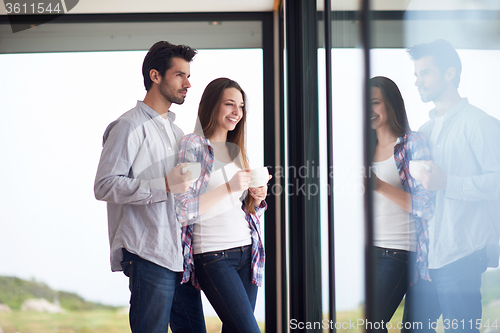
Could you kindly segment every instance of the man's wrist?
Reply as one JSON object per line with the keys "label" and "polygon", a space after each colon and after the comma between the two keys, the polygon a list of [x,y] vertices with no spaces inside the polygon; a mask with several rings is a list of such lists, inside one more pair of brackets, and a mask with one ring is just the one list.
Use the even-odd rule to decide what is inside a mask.
{"label": "man's wrist", "polygon": [[167,177],[165,177],[166,192],[169,193],[171,193],[169,186]]}

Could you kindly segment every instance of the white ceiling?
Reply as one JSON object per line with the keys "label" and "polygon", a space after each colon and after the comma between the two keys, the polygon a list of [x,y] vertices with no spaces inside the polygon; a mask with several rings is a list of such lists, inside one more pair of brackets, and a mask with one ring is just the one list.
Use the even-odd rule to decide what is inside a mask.
{"label": "white ceiling", "polygon": [[[263,12],[272,11],[274,5],[282,1],[276,0],[174,0],[148,0],[144,1],[132,0],[80,0],[78,4],[70,13],[101,13],[168,12],[172,13],[181,12]],[[500,9],[500,0],[385,0],[372,0],[371,3],[372,10],[469,10]],[[331,6],[332,10],[358,10],[360,5],[360,0],[331,0]],[[318,10],[322,11],[324,7],[324,0],[316,0]]]}
{"label": "white ceiling", "polygon": [[[69,13],[76,14],[101,13],[163,13],[194,12],[250,12],[273,11],[274,0],[79,0],[77,5]],[[6,14],[5,6],[0,4],[0,14]]]}
{"label": "white ceiling", "polygon": [[[78,4],[69,12],[73,14],[102,13],[160,13],[199,12],[267,12],[272,11],[275,4],[281,2],[278,0],[141,0],[79,0]],[[476,10],[500,10],[500,0],[384,0],[372,0],[371,7],[374,10]],[[360,0],[331,0],[331,4],[332,10],[359,10]],[[324,0],[317,0],[317,6],[320,11],[324,9]],[[5,7],[0,5],[0,14],[6,14]]]}
{"label": "white ceiling", "polygon": [[138,13],[161,12],[175,13],[182,12],[250,12],[273,11],[274,0],[80,0],[71,12],[76,14],[87,13]]}

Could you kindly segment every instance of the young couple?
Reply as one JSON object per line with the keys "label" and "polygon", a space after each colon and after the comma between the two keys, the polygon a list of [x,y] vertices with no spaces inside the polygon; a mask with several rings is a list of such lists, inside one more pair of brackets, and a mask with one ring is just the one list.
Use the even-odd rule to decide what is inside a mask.
{"label": "young couple", "polygon": [[[445,331],[478,331],[482,313],[481,300],[481,276],[488,266],[498,267],[499,240],[498,229],[494,224],[499,212],[500,186],[500,150],[496,143],[500,134],[499,121],[473,106],[458,94],[462,65],[456,50],[446,40],[437,40],[430,43],[418,44],[406,50],[414,62],[416,85],[423,102],[434,102],[435,108],[429,113],[431,119],[420,128],[419,133],[410,131],[402,96],[395,83],[384,77],[371,78],[372,127],[376,132],[377,141],[373,162],[376,175],[374,181],[374,247],[376,291],[376,322],[389,322],[406,292],[403,331],[434,331],[433,323],[442,315],[445,322],[458,324],[445,326]],[[423,160],[428,167],[415,174],[410,173],[409,163],[413,160]]]}
{"label": "young couple", "polygon": [[[200,101],[197,126],[194,133],[186,136],[174,123],[175,114],[168,110],[172,103],[182,104],[190,87],[190,64],[197,51],[185,45],[174,45],[164,41],[153,45],[144,59],[143,72],[146,95],[142,102],[110,124],[104,133],[103,148],[96,176],[94,190],[96,198],[107,202],[112,271],[123,271],[129,278],[129,287],[131,294],[129,319],[132,332],[167,332],[169,323],[173,332],[206,332],[199,288],[203,290],[223,323],[223,332],[261,332],[253,314],[258,288],[262,282],[265,257],[259,219],[266,208],[267,185],[252,188],[245,145],[246,95],[236,81],[225,78],[216,79],[207,86]],[[201,175],[193,184],[187,162],[201,162]]]}

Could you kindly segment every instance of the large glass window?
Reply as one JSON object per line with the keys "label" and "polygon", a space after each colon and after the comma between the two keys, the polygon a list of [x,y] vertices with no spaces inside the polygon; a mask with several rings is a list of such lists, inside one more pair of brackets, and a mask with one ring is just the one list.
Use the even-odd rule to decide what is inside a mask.
{"label": "large glass window", "polygon": [[[331,1],[331,30],[329,36],[324,30],[324,21],[319,22],[319,36],[331,37],[329,50],[325,53],[324,47],[318,50],[320,138],[327,138],[327,125],[331,126],[333,165],[327,164],[327,139],[320,140],[321,180],[322,269],[323,317],[328,318],[330,310],[336,312],[330,317],[336,320],[328,324],[329,329],[337,323],[336,330],[346,331],[352,328],[348,323],[364,317],[365,288],[364,283],[364,197],[363,136],[362,116],[363,104],[363,92],[361,83],[363,78],[363,52],[361,47],[360,28],[356,3],[350,6],[343,2]],[[329,275],[328,264],[332,255],[334,260],[334,309],[329,308],[329,282],[333,277]],[[328,216],[328,207],[330,203],[328,181],[328,177],[333,177],[333,215]],[[334,254],[329,253],[329,229],[333,225]],[[327,93],[331,95],[331,123],[327,124]],[[326,75],[326,56],[330,57],[331,65],[330,75]],[[326,80],[331,80],[331,92],[326,91]],[[328,218],[333,219],[333,224],[329,224]],[[320,9],[324,8],[322,0]]]}
{"label": "large glass window", "polygon": [[[500,70],[495,61],[500,55],[498,37],[500,17],[498,3],[489,1],[436,2],[410,1],[400,3],[374,0],[370,1],[331,1],[331,49],[327,53],[331,58],[331,92],[322,86],[325,60],[322,56],[323,50],[319,49],[320,114],[326,110],[323,103],[326,93],[331,93],[332,105],[333,151],[335,254],[335,301],[337,329],[342,331],[353,329],[348,324],[342,329],[342,323],[365,318],[366,301],[373,297],[375,304],[380,300],[374,271],[365,275],[366,263],[374,258],[363,251],[369,243],[364,236],[369,232],[365,222],[373,223],[375,236],[370,240],[380,247],[380,217],[363,215],[373,203],[374,214],[380,214],[380,202],[372,191],[373,202],[367,201],[364,177],[368,177],[375,166],[371,157],[366,170],[366,152],[373,154],[377,140],[374,132],[363,128],[363,123],[377,118],[370,106],[372,96],[365,98],[363,90],[368,79],[375,76],[384,76],[395,82],[403,97],[410,129],[427,135],[425,124],[434,117],[431,109],[444,107],[434,98],[426,99],[427,88],[417,81],[420,75],[407,51],[412,46],[441,39],[447,40],[457,52],[462,66],[458,95],[491,117],[486,121],[496,125],[500,115],[491,94],[497,90]],[[478,131],[464,139],[473,125],[478,127],[478,119],[469,118],[470,123],[462,123],[461,132],[443,147],[439,142],[443,138],[427,136],[429,142],[429,159],[447,169],[450,181],[461,187],[454,197],[450,188],[430,190],[435,196],[436,214],[427,220],[429,263],[432,278],[438,269],[486,248],[490,265],[484,273],[476,275],[481,279],[481,300],[482,318],[481,325],[475,325],[482,332],[497,328],[499,323],[494,316],[497,310],[498,260],[491,248],[498,245],[498,227],[495,216],[499,198],[498,193],[488,182],[499,185],[497,157],[500,149],[485,142],[477,143],[491,128]],[[446,221],[451,201],[472,221],[482,215],[480,224],[473,226]],[[325,228],[322,234],[323,274],[323,311],[325,316],[328,309],[326,298],[329,278],[325,268],[328,236]],[[404,298],[391,320],[394,329],[403,320]],[[438,332],[454,323],[440,317],[438,327]],[[320,140],[322,147],[322,167],[326,167],[326,140]],[[439,150],[457,148],[452,157],[443,158]],[[363,4],[369,4],[371,14],[364,16],[360,9]],[[322,216],[326,216],[327,206],[324,191],[322,195]],[[320,127],[320,136],[326,138],[325,116]],[[370,35],[363,41],[363,24],[369,27]],[[370,72],[365,74],[364,62],[368,55]],[[374,287],[365,298],[365,286]],[[459,161],[449,168],[450,158]],[[470,151],[469,160],[459,160]],[[327,184],[327,176],[323,175],[321,183]],[[470,325],[467,319],[465,324],[460,321],[457,325]],[[480,176],[486,174],[486,184]],[[416,248],[410,246],[410,250],[419,253]],[[358,330],[371,329],[364,325]],[[363,141],[368,137],[372,138],[370,142]],[[449,259],[437,261],[448,255]],[[415,235],[415,229],[409,233]]]}
{"label": "large glass window", "polygon": [[[334,215],[336,240],[335,245],[335,254],[337,311],[359,309],[364,300],[363,269],[363,200],[364,189],[363,182],[364,172],[362,156],[362,113],[362,92],[359,82],[362,75],[362,69],[359,65],[362,61],[362,54],[360,49],[338,45],[331,50],[332,64],[332,93],[334,161],[333,171],[334,181]],[[345,256],[345,249],[349,249],[349,256]],[[347,127],[346,123],[353,124]]]}
{"label": "large glass window", "polygon": [[[419,311],[414,304],[422,304],[430,298],[429,288],[421,288],[422,282],[418,281],[397,310],[393,320],[394,324],[402,321],[403,303],[407,306],[413,324],[431,325],[439,330],[450,328],[477,328],[482,332],[497,327],[495,315],[498,281],[498,259],[497,254],[498,240],[495,213],[499,195],[483,183],[487,179],[498,187],[498,161],[490,164],[499,154],[499,148],[481,140],[496,137],[488,123],[495,123],[500,115],[491,94],[498,88],[498,77],[500,70],[495,61],[500,55],[498,39],[499,5],[490,1],[421,3],[411,2],[404,8],[391,8],[399,11],[379,11],[384,8],[382,1],[372,1],[374,19],[372,23],[371,76],[386,76],[396,83],[403,97],[411,130],[419,132],[426,138],[434,170],[441,169],[440,179],[447,178],[447,184],[430,191],[435,197],[434,215],[424,220],[428,231],[428,265],[441,307],[434,319],[421,320]],[[447,42],[457,52],[461,65],[461,73],[444,47],[436,53],[428,53]],[[475,293],[473,289],[457,287],[459,271],[469,287],[473,285],[471,276],[476,276],[476,299],[466,296]],[[460,298],[467,299],[468,307],[464,307],[465,315],[449,317]],[[449,288],[455,288],[457,297],[454,301],[445,300],[445,284]],[[482,275],[477,265],[478,261],[487,260],[490,267]],[[453,88],[444,88],[451,77],[460,78],[460,83]],[[412,51],[416,45],[425,45],[421,55]],[[494,118],[482,122],[483,112]],[[482,279],[481,290],[482,298],[477,292],[480,281]],[[438,185],[432,178],[426,186]],[[443,80],[430,83],[431,77]],[[437,125],[442,119],[444,124],[441,128]],[[449,274],[447,279],[442,277],[445,271]],[[447,70],[453,66],[453,74]],[[479,311],[477,315],[472,314],[473,310]],[[417,246],[416,253],[422,253]],[[426,59],[430,62],[423,66]]]}
{"label": "large glass window", "polygon": [[[146,51],[127,51],[123,52],[94,52],[15,54],[0,55],[0,85],[1,97],[0,147],[3,157],[0,171],[4,176],[3,190],[0,196],[2,214],[0,240],[0,275],[46,284],[53,289],[76,293],[87,300],[117,307],[127,306],[129,299],[128,280],[122,273],[111,273],[109,265],[109,249],[105,203],[96,201],[93,194],[93,183],[102,145],[102,136],[107,125],[145,97],[141,68]],[[247,142],[251,166],[263,166],[263,90],[262,49],[200,50],[191,66],[191,88],[183,105],[171,107],[177,116],[176,122],[186,134],[193,132],[200,97],[206,85],[216,77],[228,77],[240,83],[248,98]],[[41,319],[28,313],[19,321],[21,301],[28,297],[43,298],[42,294],[31,291],[24,294],[7,296],[0,293],[0,302],[11,306],[12,313],[0,313],[0,327],[9,331],[25,331]],[[255,314],[259,322],[264,323],[264,289],[260,287]],[[207,317],[218,317],[205,299],[205,312]],[[127,313],[122,312],[118,319],[125,330],[128,322]],[[65,304],[63,300],[50,297],[47,301]],[[56,319],[50,325],[61,325],[63,318]],[[93,317],[87,314],[85,318],[92,323]]]}

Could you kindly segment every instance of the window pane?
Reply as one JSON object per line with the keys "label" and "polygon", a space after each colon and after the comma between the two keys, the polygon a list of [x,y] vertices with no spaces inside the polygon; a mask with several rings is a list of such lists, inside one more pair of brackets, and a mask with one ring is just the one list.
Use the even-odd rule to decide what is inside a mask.
{"label": "window pane", "polygon": [[[331,48],[328,52],[332,63],[331,77],[332,83],[332,92],[333,168],[324,173],[322,184],[328,183],[326,177],[334,177],[334,201],[335,285],[336,331],[343,332],[353,328],[348,324],[364,317],[364,264],[364,207],[363,203],[364,185],[364,171],[362,155],[363,149],[363,123],[362,119],[363,109],[362,89],[363,81],[363,54],[361,46],[359,21],[357,19],[359,1],[331,1],[331,8]],[[322,140],[322,166],[326,169],[326,140]],[[322,234],[324,258],[327,258],[327,234],[325,230]],[[323,195],[323,210],[326,217],[326,195]],[[324,53],[320,51],[319,64],[324,63]],[[320,106],[324,104],[324,95],[320,95]],[[324,282],[324,296],[328,288],[328,284]],[[326,312],[328,307],[324,299],[323,306]],[[326,89],[320,85],[320,93]],[[326,117],[321,123],[326,124]]]}
{"label": "window pane", "polygon": [[[105,203],[96,201],[93,194],[93,183],[102,145],[102,136],[107,125],[145,97],[141,68],[146,51],[119,52],[57,53],[33,54],[0,54],[0,81],[2,120],[0,124],[0,149],[3,157],[0,172],[5,175],[0,198],[2,214],[0,240],[0,249],[5,255],[0,256],[0,275],[44,282],[53,289],[75,292],[86,300],[119,307],[127,305],[129,300],[128,280],[122,273],[111,273],[109,266],[109,249]],[[207,83],[218,77],[228,77],[240,83],[248,98],[248,117],[247,128],[252,133],[248,145],[250,165],[263,166],[263,102],[262,49],[238,49],[234,50],[200,50],[191,66],[191,84],[186,101],[181,107],[176,105],[171,108],[177,115],[176,122],[186,134],[193,131],[201,95]],[[259,322],[264,323],[264,289],[260,287],[255,314]],[[206,301],[206,316],[217,317]],[[127,327],[128,320],[125,312],[119,319]],[[0,312],[0,325],[5,320]],[[11,305],[16,313],[18,307]]]}
{"label": "window pane", "polygon": [[[411,325],[421,325],[425,328],[447,328],[490,330],[498,318],[495,302],[499,285],[498,272],[498,210],[500,178],[500,149],[496,143],[500,134],[498,123],[500,115],[492,93],[498,89],[500,46],[498,39],[500,28],[499,3],[491,1],[412,1],[402,7],[383,7],[386,1],[373,0],[372,26],[371,75],[390,78],[398,87],[403,99],[410,129],[421,134],[422,139],[411,136],[413,144],[404,155],[404,160],[432,160],[431,177],[428,182],[414,169],[401,166],[400,187],[411,193],[413,217],[406,220],[407,232],[396,237],[387,231],[396,229],[394,221],[384,217],[379,201],[375,201],[375,235],[375,245],[392,250],[409,251],[410,263],[405,268],[408,278],[404,286],[412,285],[392,319],[393,325],[402,321],[403,310],[405,301]],[[384,95],[385,107],[389,103],[396,114],[402,114],[404,108],[395,106],[394,98]],[[429,268],[431,283],[425,280],[426,270],[414,271],[424,266]],[[419,147],[421,142],[428,148],[428,156]],[[421,265],[412,257],[412,253],[423,260]],[[424,211],[428,207],[433,207],[434,215]],[[384,302],[384,294],[379,294],[377,302]],[[418,236],[419,230],[427,233],[427,237]],[[384,268],[386,275],[397,274]],[[409,246],[401,245],[404,239],[408,240]],[[377,136],[385,132],[378,127]],[[481,319],[490,327],[479,324]],[[424,314],[420,309],[425,309],[431,314]],[[392,90],[380,86],[381,91]],[[403,181],[403,173],[409,176]],[[434,308],[439,303],[441,308]]]}

